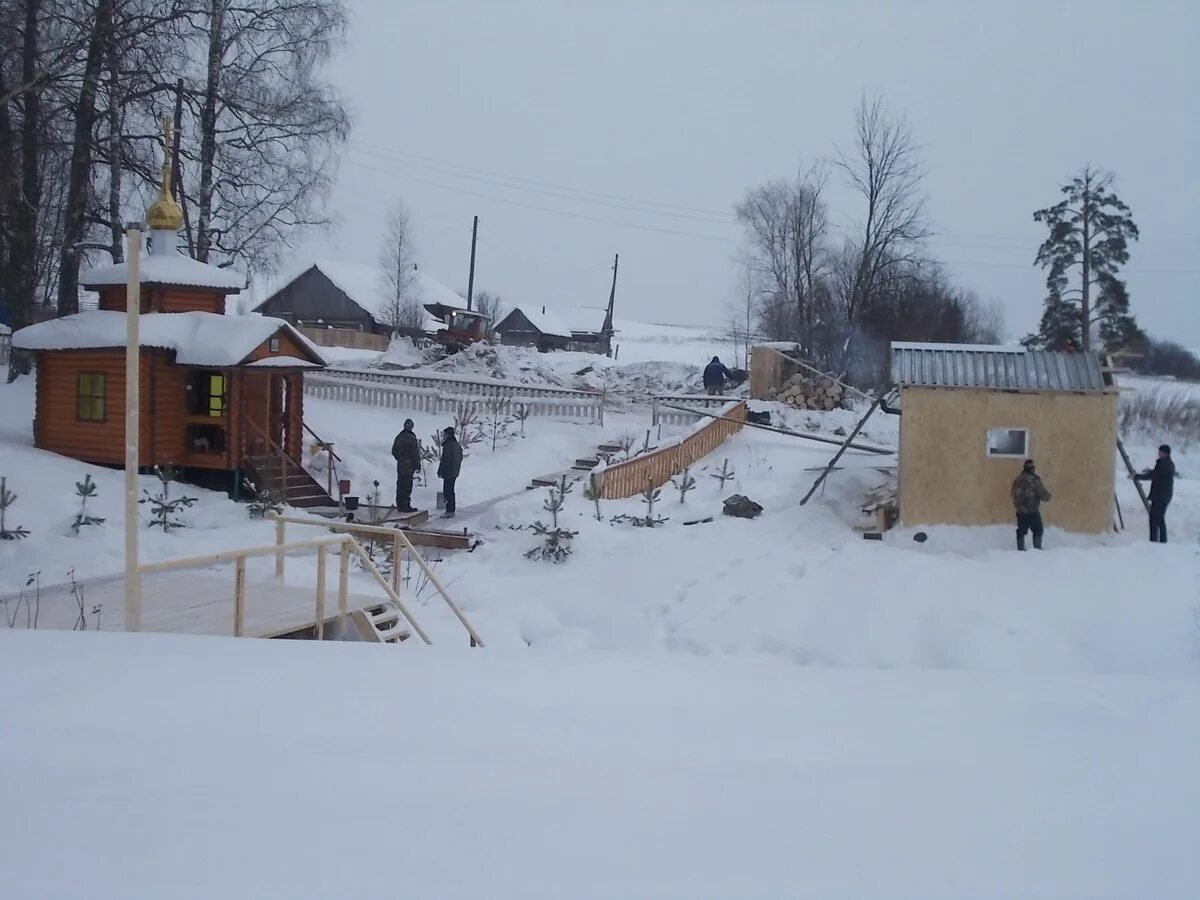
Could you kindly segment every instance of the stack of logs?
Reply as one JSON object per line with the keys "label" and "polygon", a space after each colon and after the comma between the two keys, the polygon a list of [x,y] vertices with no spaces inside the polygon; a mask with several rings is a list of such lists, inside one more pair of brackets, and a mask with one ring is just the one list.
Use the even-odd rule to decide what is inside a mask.
{"label": "stack of logs", "polygon": [[844,407],[845,389],[837,380],[829,376],[808,376],[797,374],[788,379],[782,386],[769,392],[768,399],[775,400],[798,409],[828,411]]}

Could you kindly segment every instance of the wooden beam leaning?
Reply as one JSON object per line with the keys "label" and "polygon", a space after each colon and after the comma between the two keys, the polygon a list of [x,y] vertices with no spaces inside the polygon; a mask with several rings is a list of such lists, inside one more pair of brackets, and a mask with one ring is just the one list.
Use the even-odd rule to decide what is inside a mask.
{"label": "wooden beam leaning", "polygon": [[801,506],[805,505],[822,484],[830,472],[847,449],[852,445],[852,441],[879,406],[880,402],[877,398],[866,413],[859,421],[853,430],[825,468],[820,474],[808,492],[800,502]]}

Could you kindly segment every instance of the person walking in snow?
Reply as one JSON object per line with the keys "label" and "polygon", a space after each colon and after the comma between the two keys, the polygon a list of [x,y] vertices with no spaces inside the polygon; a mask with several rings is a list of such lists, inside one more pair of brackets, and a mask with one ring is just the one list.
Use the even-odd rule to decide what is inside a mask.
{"label": "person walking in snow", "polygon": [[437,474],[443,481],[443,494],[445,502],[445,511],[442,517],[453,518],[456,513],[456,506],[455,483],[460,473],[463,457],[463,452],[460,444],[455,437],[455,429],[447,426],[443,431],[443,436],[441,448],[441,458]]}
{"label": "person walking in snow", "polygon": [[705,368],[703,374],[703,385],[708,395],[717,396],[723,395],[726,381],[731,378],[730,373],[717,356],[714,356],[711,361]]}
{"label": "person walking in snow", "polygon": [[1173,483],[1176,472],[1171,456],[1171,447],[1165,443],[1159,447],[1158,457],[1153,470],[1144,472],[1133,477],[1139,481],[1150,481],[1151,485],[1150,495],[1149,528],[1151,542],[1167,543],[1167,530],[1165,520],[1165,514],[1173,496]]}
{"label": "person walking in snow", "polygon": [[1032,532],[1033,548],[1041,551],[1044,528],[1040,512],[1040,503],[1051,500],[1051,494],[1035,471],[1035,465],[1033,459],[1026,459],[1021,474],[1014,480],[1011,490],[1012,499],[1016,512],[1017,526],[1016,537],[1018,551],[1025,551],[1025,534]]}
{"label": "person walking in snow", "polygon": [[407,418],[403,424],[403,429],[394,439],[391,452],[396,462],[397,477],[396,482],[396,507],[399,513],[411,513],[416,511],[411,504],[411,498],[414,476],[421,466],[421,457],[419,443],[414,431],[414,421]]}

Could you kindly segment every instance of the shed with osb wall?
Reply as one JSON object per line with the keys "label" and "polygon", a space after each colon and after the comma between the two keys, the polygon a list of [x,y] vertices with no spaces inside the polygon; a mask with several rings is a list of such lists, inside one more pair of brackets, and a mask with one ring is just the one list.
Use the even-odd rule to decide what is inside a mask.
{"label": "shed with osb wall", "polygon": [[904,525],[978,525],[1011,524],[1016,516],[1009,491],[1026,458],[1033,459],[1053,498],[1041,508],[1047,525],[1074,532],[1101,533],[1113,526],[1118,394],[1111,375],[1094,352],[1035,351],[1019,347],[950,344],[892,343],[892,381],[900,391],[900,442],[898,484],[899,521]]}

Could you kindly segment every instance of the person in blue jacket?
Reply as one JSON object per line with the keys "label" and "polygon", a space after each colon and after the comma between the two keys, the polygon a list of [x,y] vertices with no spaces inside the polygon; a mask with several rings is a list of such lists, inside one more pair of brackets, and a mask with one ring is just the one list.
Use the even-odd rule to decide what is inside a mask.
{"label": "person in blue jacket", "polygon": [[703,385],[708,395],[719,396],[724,394],[725,382],[731,378],[730,373],[717,356],[713,356],[712,360],[705,368],[703,374]]}

